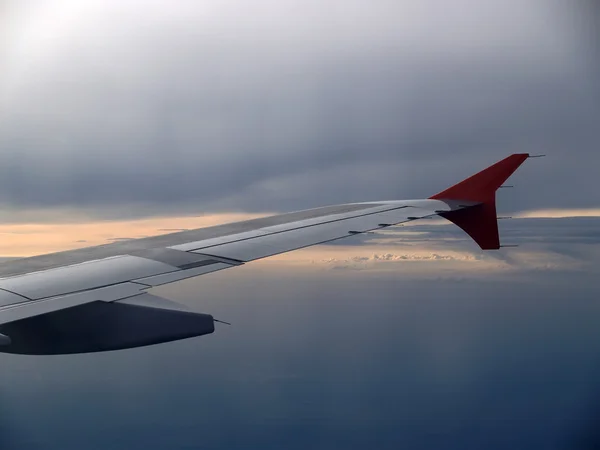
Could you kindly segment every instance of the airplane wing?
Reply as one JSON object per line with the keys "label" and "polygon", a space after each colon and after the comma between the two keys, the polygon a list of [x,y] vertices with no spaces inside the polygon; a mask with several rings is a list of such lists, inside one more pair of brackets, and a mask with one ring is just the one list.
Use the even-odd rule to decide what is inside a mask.
{"label": "airplane wing", "polygon": [[330,206],[264,218],[32,257],[0,264],[0,352],[24,354],[65,354],[115,350],[149,345],[208,334],[214,332],[214,320],[211,315],[191,311],[176,303],[148,292],[153,287],[243,265],[255,260],[286,252],[436,215],[446,218],[462,228],[485,250],[500,248],[495,205],[495,192],[508,177],[528,158],[529,154],[514,154],[461,182],[427,199],[368,202]]}

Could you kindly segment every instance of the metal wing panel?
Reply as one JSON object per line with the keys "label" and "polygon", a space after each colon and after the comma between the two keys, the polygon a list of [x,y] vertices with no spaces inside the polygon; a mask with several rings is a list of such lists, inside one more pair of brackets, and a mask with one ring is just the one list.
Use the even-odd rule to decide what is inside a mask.
{"label": "metal wing panel", "polygon": [[226,235],[214,238],[201,240],[169,247],[173,249],[185,251],[193,251],[199,249],[228,243],[236,241],[241,241],[271,234],[278,233],[300,228],[317,225],[330,222],[340,221],[352,218],[405,207],[401,206],[370,204],[364,203],[364,208],[359,210],[340,214],[333,214],[301,220],[251,230],[241,233]]}
{"label": "metal wing panel", "polygon": [[31,300],[15,293],[2,290],[0,290],[0,309],[5,306],[25,302]]}
{"label": "metal wing panel", "polygon": [[79,291],[88,290],[129,281],[133,279],[152,276],[175,271],[177,267],[149,259],[135,256],[126,255],[96,261],[92,261],[76,265],[59,268],[0,280],[0,288],[15,293],[33,300],[61,295]]}
{"label": "metal wing panel", "polygon": [[[406,208],[410,208],[410,213],[408,217],[419,218],[445,211],[449,211],[452,209],[445,203],[440,201],[424,200],[416,200],[412,201],[391,201],[384,204],[362,203],[369,208],[347,213],[330,215],[266,227],[241,233],[223,236],[169,247],[176,250],[192,251],[224,244],[252,239],[258,237],[285,232],[297,229],[337,222],[383,213],[387,211],[395,211]],[[391,223],[400,223],[400,221],[396,221]]]}
{"label": "metal wing panel", "polygon": [[204,266],[185,270],[180,270],[150,277],[132,280],[135,282],[144,284],[153,287],[175,282],[213,272],[235,266],[235,265],[223,263],[216,263]]}
{"label": "metal wing panel", "polygon": [[432,215],[431,211],[407,207],[401,207],[395,210],[375,213],[368,215],[335,221],[322,224],[300,227],[293,229],[270,234],[232,242],[220,245],[214,245],[198,248],[195,252],[248,262],[257,259],[347,237],[368,231],[384,228],[389,225],[396,224]]}

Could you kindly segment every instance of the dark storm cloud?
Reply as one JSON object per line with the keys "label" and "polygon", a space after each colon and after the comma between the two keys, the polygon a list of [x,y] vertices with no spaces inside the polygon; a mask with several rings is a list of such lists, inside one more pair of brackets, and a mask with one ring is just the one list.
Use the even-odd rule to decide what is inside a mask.
{"label": "dark storm cloud", "polygon": [[138,2],[56,2],[56,8],[16,7],[3,20],[13,24],[8,46],[0,48],[0,62],[6,69],[0,84],[0,201],[14,208],[62,207],[98,210],[103,215],[113,208],[130,215],[176,211],[256,210],[291,210],[331,203],[371,199],[424,197],[512,152],[545,152],[551,157],[523,169],[515,178],[525,192],[512,203],[517,210],[534,207],[592,207],[600,204],[600,190],[596,189],[598,93],[597,57],[589,43],[589,34],[580,30],[581,11],[551,2],[492,2],[481,6],[458,0],[450,12],[431,2],[316,2],[264,1],[255,4],[251,11],[234,1],[212,5],[183,2],[176,7],[156,1],[142,9]]}

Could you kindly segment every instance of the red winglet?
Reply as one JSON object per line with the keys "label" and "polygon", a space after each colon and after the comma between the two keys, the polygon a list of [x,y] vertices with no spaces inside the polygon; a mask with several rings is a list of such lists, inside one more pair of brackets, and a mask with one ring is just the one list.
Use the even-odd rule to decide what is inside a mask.
{"label": "red winglet", "polygon": [[495,192],[529,156],[529,154],[514,154],[451,187],[429,198],[432,199],[471,202],[479,202],[479,205],[460,210],[439,214],[454,223],[466,232],[483,250],[500,248],[495,201]]}

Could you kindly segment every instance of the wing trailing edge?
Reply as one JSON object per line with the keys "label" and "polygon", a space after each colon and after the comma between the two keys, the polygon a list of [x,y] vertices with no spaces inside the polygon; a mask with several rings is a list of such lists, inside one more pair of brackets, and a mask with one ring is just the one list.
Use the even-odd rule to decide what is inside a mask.
{"label": "wing trailing edge", "polygon": [[441,213],[440,215],[460,227],[484,250],[500,249],[500,244],[496,208],[496,191],[517,169],[531,155],[524,153],[511,155],[487,168],[430,198],[438,200],[469,203],[468,207],[462,209]]}

